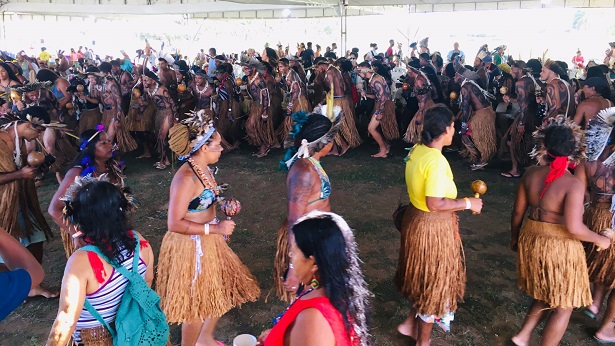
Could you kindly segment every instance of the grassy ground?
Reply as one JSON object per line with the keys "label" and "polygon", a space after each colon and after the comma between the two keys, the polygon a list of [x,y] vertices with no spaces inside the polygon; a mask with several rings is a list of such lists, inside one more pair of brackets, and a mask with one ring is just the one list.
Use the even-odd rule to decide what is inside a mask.
{"label": "grassy ground", "polygon": [[[489,189],[485,197],[482,215],[460,212],[460,224],[467,264],[468,279],[465,300],[460,306],[450,335],[434,330],[434,345],[505,345],[521,324],[531,300],[516,288],[516,256],[508,248],[509,236],[509,221],[517,180],[508,180],[499,176],[499,169],[492,168],[482,172],[473,172],[454,154],[446,154],[452,166],[460,196],[470,196],[470,182],[476,179],[485,180]],[[412,345],[411,340],[398,334],[395,328],[407,315],[410,305],[397,293],[392,280],[396,269],[400,237],[391,220],[391,213],[397,206],[403,180],[403,145],[398,145],[387,160],[369,158],[377,150],[369,142],[341,157],[326,157],[322,164],[330,176],[333,190],[331,198],[332,210],[344,217],[355,230],[365,275],[373,294],[371,327],[376,345]],[[265,299],[272,286],[271,271],[275,250],[276,232],[285,215],[285,175],[277,171],[278,162],[284,155],[279,149],[263,159],[252,158],[248,148],[223,154],[219,166],[218,182],[228,182],[232,187],[226,194],[241,200],[242,212],[236,217],[237,229],[233,236],[231,246],[260,282],[263,294],[260,300],[231,311],[220,320],[217,337],[230,346],[233,337],[242,333],[258,334],[271,326],[271,319],[284,309],[286,305],[271,296],[266,303]],[[159,171],[152,168],[153,161],[136,160],[128,156],[127,185],[131,186],[141,205],[133,217],[134,226],[149,239],[156,255],[165,232],[169,185],[173,174],[173,170]],[[56,314],[58,301],[38,298],[29,301],[0,323],[0,345],[43,345]],[[45,284],[59,289],[65,259],[59,236],[47,245],[44,266],[47,274]],[[575,311],[562,345],[594,345],[591,336],[598,324]],[[57,186],[49,176],[46,185],[38,190],[42,209],[46,209]],[[179,344],[179,326],[172,326],[172,343]],[[534,336],[534,343],[538,345],[540,330]]]}

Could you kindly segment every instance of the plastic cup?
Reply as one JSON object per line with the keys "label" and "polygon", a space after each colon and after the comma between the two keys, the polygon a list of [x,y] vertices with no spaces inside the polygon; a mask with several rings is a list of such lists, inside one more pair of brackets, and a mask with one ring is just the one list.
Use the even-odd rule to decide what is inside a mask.
{"label": "plastic cup", "polygon": [[254,336],[249,334],[242,334],[237,336],[233,339],[233,346],[255,346],[258,339]]}

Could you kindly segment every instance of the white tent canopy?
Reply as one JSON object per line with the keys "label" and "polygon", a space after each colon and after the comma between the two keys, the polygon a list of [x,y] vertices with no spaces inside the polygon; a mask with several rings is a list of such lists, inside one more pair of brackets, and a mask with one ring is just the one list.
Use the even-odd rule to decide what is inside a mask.
{"label": "white tent canopy", "polygon": [[141,15],[187,15],[191,18],[227,18],[250,19],[339,17],[344,14],[349,16],[377,14],[393,6],[398,10],[406,10],[410,13],[462,11],[527,9],[572,7],[585,8],[615,8],[615,0],[528,0],[506,1],[484,0],[309,0],[305,1],[283,0],[245,0],[227,1],[205,0],[7,0],[0,0],[0,12],[9,13],[43,15],[78,16]]}

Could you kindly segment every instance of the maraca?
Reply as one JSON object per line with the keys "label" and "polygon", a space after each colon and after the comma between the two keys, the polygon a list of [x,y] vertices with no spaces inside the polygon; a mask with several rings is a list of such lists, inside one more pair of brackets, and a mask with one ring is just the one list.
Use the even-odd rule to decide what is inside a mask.
{"label": "maraca", "polygon": [[139,89],[136,88],[132,90],[132,94],[134,98],[139,98],[141,97],[141,93]]}
{"label": "maraca", "polygon": [[449,95],[450,100],[456,100],[457,98],[457,93],[455,91],[451,91]]}
{"label": "maraca", "polygon": [[32,167],[37,168],[42,165],[45,161],[45,157],[43,153],[36,151],[32,151],[34,152],[29,153],[27,157],[27,161],[28,165]]}
{"label": "maraca", "polygon": [[[481,180],[475,180],[471,185],[471,190],[475,193],[474,197],[479,199],[480,195],[487,193],[487,187],[486,183]],[[478,214],[477,212],[473,212],[473,214]]]}
{"label": "maraca", "polygon": [[177,86],[177,90],[180,94],[181,93],[185,92],[186,88],[186,85],[182,83]]}
{"label": "maraca", "polygon": [[71,102],[67,102],[69,103],[66,103],[65,107],[67,108],[65,109],[71,109],[73,108],[73,104]]}
{"label": "maraca", "polygon": [[502,95],[507,95],[508,93],[508,88],[506,86],[502,86],[499,90]]}
{"label": "maraca", "polygon": [[235,83],[238,87],[239,86],[243,85],[243,80],[241,78],[237,78],[235,81]]}
{"label": "maraca", "polygon": [[84,90],[84,86],[82,84],[78,84],[76,87],[76,90],[79,92],[83,92]]}
{"label": "maraca", "polygon": [[407,83],[403,83],[402,85],[402,89],[404,90],[408,90],[409,88],[409,84]]}
{"label": "maraca", "polygon": [[[229,220],[233,217],[237,215],[241,210],[241,204],[238,200],[233,198],[228,198],[230,199],[225,199],[221,206],[221,208],[222,212],[226,215],[226,219]],[[226,240],[228,241],[230,240],[230,236],[225,236]]]}

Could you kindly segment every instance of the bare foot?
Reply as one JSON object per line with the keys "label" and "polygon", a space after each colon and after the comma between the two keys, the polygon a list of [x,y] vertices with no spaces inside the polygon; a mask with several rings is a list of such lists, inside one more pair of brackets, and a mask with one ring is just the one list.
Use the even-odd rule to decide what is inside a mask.
{"label": "bare foot", "polygon": [[529,344],[529,340],[523,340],[517,335],[516,335],[512,337],[511,340],[515,345],[520,346],[528,346]]}
{"label": "bare foot", "polygon": [[42,296],[48,299],[52,298],[56,298],[59,297],[59,292],[55,291],[52,291],[46,288],[45,288],[41,285],[38,286],[30,290],[28,297],[31,297]]}
{"label": "bare foot", "polygon": [[373,158],[387,158],[387,153],[386,151],[384,152],[380,152],[376,154],[370,156]]}
{"label": "bare foot", "polygon": [[398,325],[397,329],[400,334],[407,336],[415,340],[416,340],[416,331],[414,327],[415,327],[415,318],[413,317],[408,317],[405,321]]}

